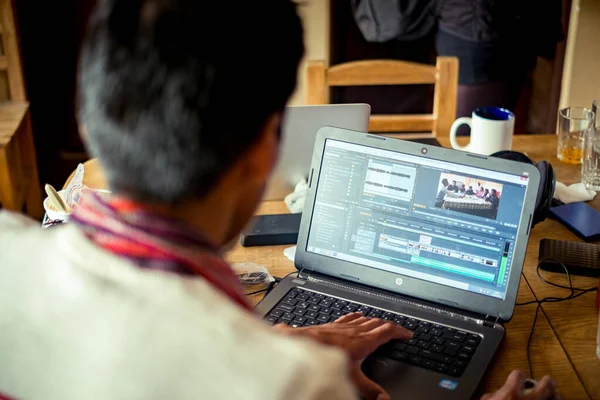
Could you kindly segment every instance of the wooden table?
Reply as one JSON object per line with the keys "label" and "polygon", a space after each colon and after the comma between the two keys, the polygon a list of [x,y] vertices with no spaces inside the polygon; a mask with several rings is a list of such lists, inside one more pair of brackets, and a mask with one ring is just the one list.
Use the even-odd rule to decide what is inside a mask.
{"label": "wooden table", "polygon": [[[543,315],[570,361],[587,396],[593,399],[600,399],[600,361],[596,355],[596,338],[598,327],[598,312],[595,307],[596,292],[591,292],[575,299],[558,303],[544,303],[542,307]],[[582,241],[556,220],[548,219],[532,228],[524,268],[525,282],[538,300],[548,297],[567,297],[571,291],[554,287],[541,280],[536,273],[540,240],[545,238],[563,240]],[[524,135],[515,137],[513,141],[513,149],[525,153],[532,159],[537,161],[544,160],[550,161],[554,168],[558,181],[568,184],[580,182],[580,166],[566,164],[559,161],[556,156],[557,139],[555,135]],[[533,363],[534,374],[538,376],[545,372],[540,369],[553,356],[540,341],[540,332],[536,331],[532,349],[541,360]],[[573,276],[573,287],[590,288],[598,285],[598,279]],[[543,276],[549,281],[567,286],[568,283],[564,274],[542,272]],[[600,210],[600,195],[589,203],[595,210]],[[523,306],[533,311],[537,305]],[[565,383],[559,380],[562,387],[567,387]],[[512,321],[508,326],[509,331],[512,326]],[[519,307],[515,312],[522,312]],[[450,145],[442,141],[444,146]]]}
{"label": "wooden table", "polygon": [[[541,377],[547,374],[554,376],[562,388],[569,388],[570,395],[564,399],[589,399],[573,367],[544,315],[540,313],[538,317],[532,349],[532,360],[535,372]],[[510,372],[514,369],[527,370],[526,344],[534,317],[535,305],[517,308],[512,320],[507,326],[507,332],[506,337],[499,350],[496,358],[488,373],[484,386],[486,391],[490,391],[501,386]],[[228,255],[228,261],[234,263],[250,261],[263,265],[275,276],[282,277],[295,270],[293,263],[284,256],[282,251],[289,246],[251,247],[246,248],[238,244]],[[278,214],[288,212],[286,206],[281,202],[264,202],[256,214]],[[535,299],[530,287],[522,279],[517,302],[527,302]],[[261,297],[257,296],[254,301],[259,302]]]}
{"label": "wooden table", "polygon": [[[559,389],[564,399],[600,399],[600,362],[595,354],[598,314],[595,308],[595,292],[563,303],[545,304],[539,314],[532,343],[531,352],[534,374],[537,379],[546,374],[554,375],[559,384]],[[514,369],[527,370],[526,344],[533,320],[536,305],[516,307],[512,321],[507,324],[507,335],[484,383],[485,390],[489,391],[501,386],[509,372]],[[539,241],[544,237],[556,239],[577,240],[566,228],[554,221],[547,220],[535,227],[532,231],[524,268],[525,279],[521,280],[517,302],[525,302],[550,296],[565,297],[568,291],[552,287],[539,279],[536,274]],[[567,184],[579,181],[579,168],[560,163],[556,158],[556,135],[528,135],[515,137],[513,149],[527,154],[534,160],[550,160],[557,172],[558,179]],[[293,264],[282,253],[287,246],[278,246],[245,248],[238,245],[228,253],[228,259],[231,263],[251,261],[263,265],[275,276],[282,277],[295,270]],[[106,188],[103,177],[96,163],[86,165],[85,184],[93,188]],[[273,214],[288,212],[283,202],[264,202],[256,214]],[[574,278],[575,287],[590,287],[597,284],[596,279]],[[564,275],[545,273],[546,278],[554,282],[565,283]],[[591,205],[600,210],[600,200],[595,200]],[[448,146],[447,141],[441,140],[443,145]]]}
{"label": "wooden table", "polygon": [[[596,355],[596,338],[598,326],[598,312],[595,307],[596,292],[592,292],[575,299],[559,303],[544,303],[542,309],[561,345],[568,356],[588,395],[594,399],[600,399],[600,361]],[[542,281],[536,273],[539,243],[543,238],[582,241],[557,221],[548,219],[534,228],[531,233],[524,269],[525,279],[538,300],[548,297],[566,297],[571,291],[554,287]],[[521,145],[533,159],[545,159],[551,162],[556,172],[558,180],[566,184],[570,184],[580,182],[580,167],[562,163],[556,157],[556,136],[545,138]],[[590,288],[598,285],[598,280],[593,278],[573,277],[573,286],[580,288]],[[564,274],[542,272],[543,276],[550,281],[558,284],[567,285],[567,281]],[[594,208],[600,211],[600,195],[589,203]]]}

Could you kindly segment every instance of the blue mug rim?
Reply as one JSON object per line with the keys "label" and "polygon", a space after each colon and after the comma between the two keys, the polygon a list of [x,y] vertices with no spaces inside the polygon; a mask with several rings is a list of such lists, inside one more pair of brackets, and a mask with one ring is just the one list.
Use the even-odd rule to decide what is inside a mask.
{"label": "blue mug rim", "polygon": [[[507,109],[502,107],[490,106],[486,106],[484,107],[480,107],[474,110],[473,114],[480,118],[490,121],[500,122],[507,121],[514,119],[515,117],[513,112]],[[493,119],[487,118],[479,114],[481,112],[485,110],[489,110],[492,109],[506,114],[506,119]]]}

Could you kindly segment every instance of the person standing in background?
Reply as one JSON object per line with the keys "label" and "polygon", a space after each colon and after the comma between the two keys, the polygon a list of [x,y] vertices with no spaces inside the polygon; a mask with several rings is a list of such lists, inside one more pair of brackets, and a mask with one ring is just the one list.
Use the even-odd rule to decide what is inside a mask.
{"label": "person standing in background", "polygon": [[480,107],[492,105],[515,111],[522,91],[535,66],[537,56],[551,58],[555,56],[556,44],[564,38],[561,23],[562,4],[560,0],[530,0],[526,1],[506,0],[440,0],[438,11],[438,31],[435,45],[439,56],[456,56],[459,60],[459,82],[457,108],[457,117],[470,116],[473,110]]}
{"label": "person standing in background", "polygon": [[[530,0],[526,1],[506,0],[353,0],[354,14],[358,26],[366,40],[376,42],[396,40],[409,42],[436,30],[436,48],[438,56],[456,56],[459,60],[459,84],[457,98],[457,117],[468,117],[477,107],[496,106],[516,111],[518,100],[535,66],[537,56],[553,59],[555,55],[557,43],[564,39],[561,22],[562,6],[561,0]],[[462,126],[458,134],[468,133],[468,127]],[[526,120],[526,115],[517,115],[517,121]]]}

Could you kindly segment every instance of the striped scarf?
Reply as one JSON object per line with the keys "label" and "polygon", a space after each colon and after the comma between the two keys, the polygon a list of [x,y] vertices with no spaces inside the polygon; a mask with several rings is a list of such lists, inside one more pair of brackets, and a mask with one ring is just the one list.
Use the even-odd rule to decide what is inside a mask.
{"label": "striped scarf", "polygon": [[223,259],[215,245],[207,240],[198,232],[193,230],[182,222],[150,212],[141,204],[125,199],[116,197],[104,198],[97,194],[85,196],[69,220],[78,225],[86,236],[98,246],[118,256],[126,259],[141,268],[159,270],[186,276],[200,276],[243,308],[250,310],[235,273]]}

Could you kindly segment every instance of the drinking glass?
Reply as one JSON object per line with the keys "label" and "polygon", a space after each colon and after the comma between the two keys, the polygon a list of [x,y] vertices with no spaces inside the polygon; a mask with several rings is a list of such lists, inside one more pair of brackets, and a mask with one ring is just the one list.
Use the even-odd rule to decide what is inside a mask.
{"label": "drinking glass", "polygon": [[594,114],[589,108],[575,107],[570,107],[560,110],[559,115],[558,139],[557,156],[559,160],[569,164],[581,164],[583,155],[583,142],[585,131],[593,125]]}
{"label": "drinking glass", "polygon": [[592,108],[595,120],[590,128],[585,132],[584,137],[582,168],[582,181],[587,189],[596,191],[600,191],[600,117],[597,112],[598,106],[598,102],[594,101]]}

